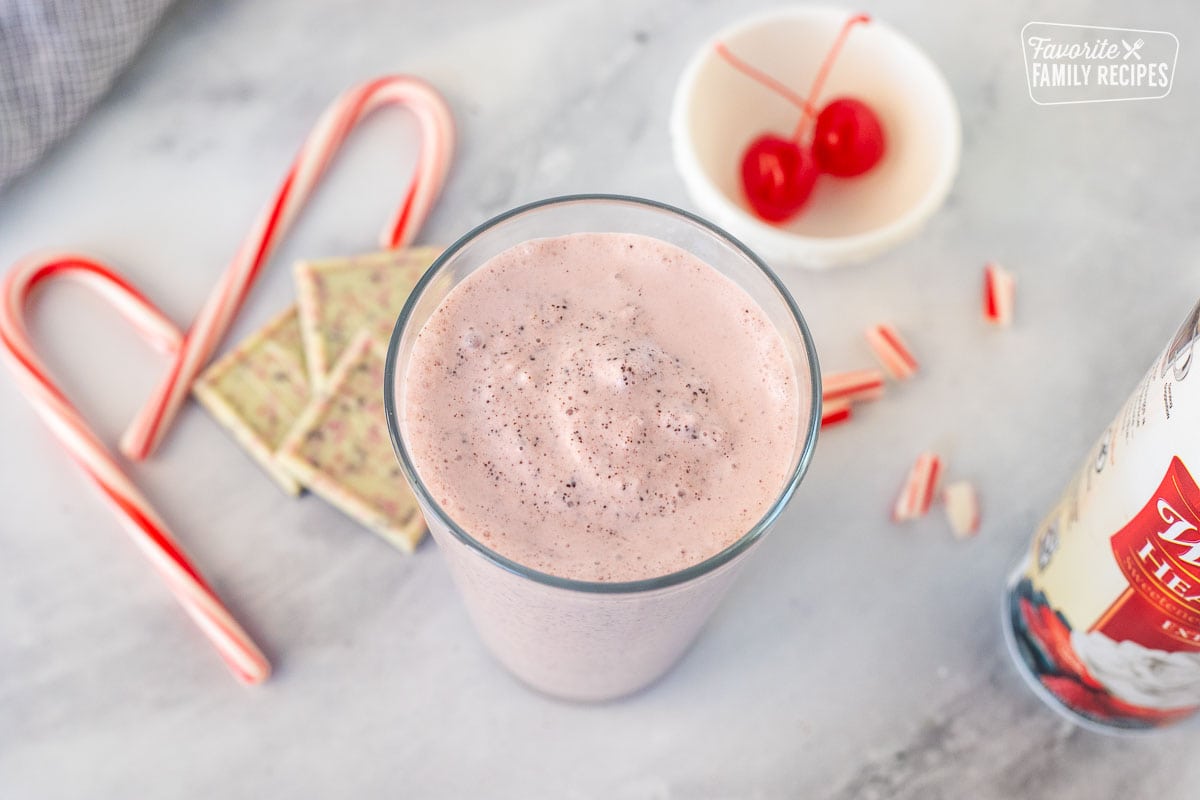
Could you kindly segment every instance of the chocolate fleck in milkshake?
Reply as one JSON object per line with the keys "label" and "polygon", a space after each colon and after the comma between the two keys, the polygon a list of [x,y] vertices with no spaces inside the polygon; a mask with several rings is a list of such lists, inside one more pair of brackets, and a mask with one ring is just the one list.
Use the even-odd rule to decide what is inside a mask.
{"label": "chocolate fleck in milkshake", "polygon": [[[404,362],[395,371],[398,438],[435,539],[445,553],[476,625],[497,656],[525,681],[554,695],[600,700],[635,690],[664,672],[686,648],[727,587],[749,537],[776,515],[797,481],[814,435],[813,365],[804,332],[789,312],[783,328],[740,283],[677,243],[631,230],[584,230],[522,240],[487,255],[428,307],[419,329],[411,325]],[[775,283],[741,251],[725,246],[776,300],[776,313],[793,310]],[[629,212],[668,217],[672,212],[624,199]],[[682,216],[673,222],[686,230],[698,224]]]}

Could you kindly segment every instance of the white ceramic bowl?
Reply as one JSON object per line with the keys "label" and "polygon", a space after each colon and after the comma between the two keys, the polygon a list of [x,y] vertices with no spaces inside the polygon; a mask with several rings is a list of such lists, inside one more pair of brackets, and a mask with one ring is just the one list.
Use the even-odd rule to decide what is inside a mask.
{"label": "white ceramic bowl", "polygon": [[735,69],[714,51],[719,40],[735,55],[805,96],[812,78],[851,11],[829,7],[793,7],[773,11],[722,30],[695,55],[682,76],[672,106],[671,135],[676,164],[696,205],[769,261],[822,268],[864,261],[911,237],[942,204],[957,172],[961,143],[961,125],[955,100],[942,74],[927,56],[906,38],[877,19],[853,28],[832,68],[816,106],[840,96],[852,96],[867,102],[877,113],[884,128],[887,149],[881,162],[867,174],[850,179],[821,175],[808,202],[796,218],[777,226],[762,221],[751,213],[741,190],[740,163],[745,147],[765,131],[789,136],[801,117],[796,107]]}

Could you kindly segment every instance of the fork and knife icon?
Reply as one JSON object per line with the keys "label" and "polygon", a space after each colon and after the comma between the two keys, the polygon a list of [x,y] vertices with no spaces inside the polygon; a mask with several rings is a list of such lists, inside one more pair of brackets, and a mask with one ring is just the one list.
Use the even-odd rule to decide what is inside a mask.
{"label": "fork and knife icon", "polygon": [[1142,56],[1138,51],[1143,47],[1145,43],[1143,39],[1139,38],[1132,44],[1122,38],[1121,43],[1126,51],[1122,59],[1128,61],[1131,56],[1140,61],[1142,60]]}

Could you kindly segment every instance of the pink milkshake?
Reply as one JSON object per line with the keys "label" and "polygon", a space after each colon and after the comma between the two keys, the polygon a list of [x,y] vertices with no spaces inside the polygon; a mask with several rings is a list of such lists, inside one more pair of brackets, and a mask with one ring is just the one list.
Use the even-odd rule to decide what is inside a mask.
{"label": "pink milkshake", "polygon": [[[798,481],[815,438],[814,364],[804,328],[781,289],[747,254],[698,222],[633,200],[593,200],[639,218],[667,216],[674,237],[642,234],[638,225],[606,226],[598,232],[551,225],[545,235],[502,247],[501,239],[470,255],[470,266],[433,298],[416,297],[399,324],[388,363],[395,368],[389,390],[398,451],[439,546],[445,552],[476,625],[497,656],[528,684],[560,696],[595,700],[631,692],[660,675],[682,654],[726,588],[741,557],[779,511]],[[487,231],[448,253],[431,271],[443,269]],[[776,292],[774,316],[751,295]],[[563,214],[562,205],[523,212],[538,218]],[[717,268],[691,251],[742,267]],[[577,201],[558,201],[577,213]]]}

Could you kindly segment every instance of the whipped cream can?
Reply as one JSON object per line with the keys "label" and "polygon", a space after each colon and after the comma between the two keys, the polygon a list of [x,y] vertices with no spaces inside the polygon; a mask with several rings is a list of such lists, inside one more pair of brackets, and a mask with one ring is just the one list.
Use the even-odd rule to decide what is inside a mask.
{"label": "whipped cream can", "polygon": [[1108,732],[1154,729],[1183,719],[1200,709],[1200,489],[1194,476],[1200,477],[1200,353],[1196,352],[1200,311],[1199,303],[1097,442],[1061,498],[1036,531],[1030,552],[1011,578],[1007,591],[1004,619],[1007,644],[1028,683],[1042,699],[1083,726]]}

